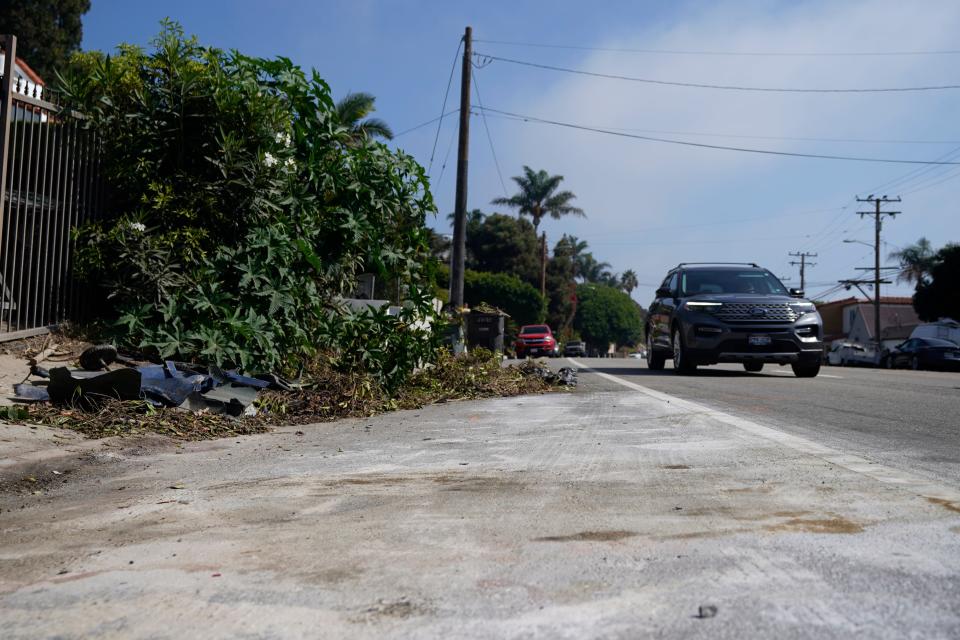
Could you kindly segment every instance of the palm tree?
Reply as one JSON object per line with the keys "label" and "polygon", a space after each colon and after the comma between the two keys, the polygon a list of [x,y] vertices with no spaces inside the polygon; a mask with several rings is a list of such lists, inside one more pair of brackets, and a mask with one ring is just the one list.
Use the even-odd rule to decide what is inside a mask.
{"label": "palm tree", "polygon": [[393,138],[393,133],[390,127],[382,119],[366,117],[375,111],[375,97],[371,94],[363,92],[352,92],[343,97],[337,104],[335,108],[341,124],[348,129],[351,143],[360,143],[368,139],[379,138],[389,140]]}
{"label": "palm tree", "polygon": [[631,269],[624,272],[621,276],[619,286],[629,295],[639,284],[636,273]]}
{"label": "palm tree", "polygon": [[897,261],[902,269],[897,278],[897,282],[910,282],[918,284],[926,281],[936,261],[936,253],[933,249],[931,244],[925,237],[921,237],[915,244],[906,246],[902,250],[891,252],[888,259]]}
{"label": "palm tree", "polygon": [[556,191],[564,177],[559,175],[549,175],[545,170],[533,171],[529,166],[523,165],[524,175],[512,178],[521,189],[518,193],[508,198],[502,197],[494,200],[493,204],[504,205],[517,209],[519,216],[530,215],[536,234],[543,218],[548,216],[558,220],[565,215],[573,215],[585,217],[585,212],[569,203],[577,197],[570,191]]}
{"label": "palm tree", "polygon": [[575,260],[577,275],[583,282],[600,283],[609,279],[611,275],[609,269],[611,265],[605,262],[598,262],[591,252],[579,254]]}
{"label": "palm tree", "polygon": [[[465,221],[467,229],[473,229],[480,226],[486,217],[486,214],[481,210],[476,208],[466,213]],[[451,224],[451,227],[455,224],[456,212],[450,212],[447,217]]]}

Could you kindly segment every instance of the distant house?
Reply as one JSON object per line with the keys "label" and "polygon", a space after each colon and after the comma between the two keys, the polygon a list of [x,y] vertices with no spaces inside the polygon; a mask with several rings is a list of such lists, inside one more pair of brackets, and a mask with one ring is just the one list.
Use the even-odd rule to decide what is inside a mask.
{"label": "distant house", "polygon": [[[880,314],[880,340],[884,348],[890,348],[899,344],[909,337],[913,331],[921,322],[913,307],[911,298],[895,297],[881,297]],[[844,332],[848,341],[866,346],[875,344],[875,308],[872,302],[861,301],[844,307]]]}
{"label": "distant house", "polygon": [[[874,313],[875,308],[872,301],[853,298],[818,304],[818,310],[823,320],[824,330],[824,342],[828,345],[834,341],[841,340],[870,347],[875,343],[874,332],[875,328]],[[911,297],[881,297],[880,316],[881,342],[886,349],[906,340],[921,322],[913,307]]]}
{"label": "distant house", "polygon": [[[44,80],[21,58],[17,56],[14,66],[14,80],[12,83],[14,90],[18,93],[38,98],[43,97],[43,90],[45,86]],[[6,53],[0,50],[0,75],[5,67],[6,59]]]}
{"label": "distant house", "polygon": [[846,338],[846,333],[844,330],[844,311],[845,307],[859,303],[855,297],[850,297],[845,299],[818,304],[817,309],[821,316],[823,322],[824,338],[824,343],[829,345],[833,341]]}

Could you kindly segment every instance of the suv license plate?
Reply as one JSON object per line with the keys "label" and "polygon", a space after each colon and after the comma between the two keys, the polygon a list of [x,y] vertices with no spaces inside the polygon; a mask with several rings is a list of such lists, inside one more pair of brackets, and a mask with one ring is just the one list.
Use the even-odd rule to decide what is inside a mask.
{"label": "suv license plate", "polygon": [[754,335],[748,337],[748,344],[751,346],[767,346],[771,344],[771,337],[766,335]]}

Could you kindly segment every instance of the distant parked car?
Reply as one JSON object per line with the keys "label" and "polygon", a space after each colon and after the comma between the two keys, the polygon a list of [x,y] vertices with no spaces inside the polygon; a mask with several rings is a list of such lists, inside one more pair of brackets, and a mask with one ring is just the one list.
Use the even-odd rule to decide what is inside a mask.
{"label": "distant parked car", "polygon": [[644,349],[639,349],[639,350],[629,353],[627,357],[634,359],[646,359],[646,353]]}
{"label": "distant parked car", "polygon": [[899,368],[949,370],[960,370],[960,346],[948,340],[932,338],[911,338],[885,353],[882,360],[882,366],[889,369]]}
{"label": "distant parked car", "polygon": [[864,347],[858,344],[850,343],[836,343],[827,354],[827,363],[834,366],[869,365],[875,365],[874,352],[869,351]]}
{"label": "distant parked car", "polygon": [[542,324],[538,325],[528,325],[521,327],[520,332],[514,344],[514,348],[518,358],[524,358],[528,356],[539,356],[558,357],[560,353],[559,346],[549,326]]}
{"label": "distant parked car", "polygon": [[585,343],[581,341],[568,341],[564,347],[563,355],[569,357],[586,357],[587,353]]}

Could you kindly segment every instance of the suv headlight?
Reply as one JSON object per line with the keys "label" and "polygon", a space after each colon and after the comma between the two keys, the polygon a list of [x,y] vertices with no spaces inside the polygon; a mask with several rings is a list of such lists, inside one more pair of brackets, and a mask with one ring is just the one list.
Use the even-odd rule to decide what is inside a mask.
{"label": "suv headlight", "polygon": [[816,312],[816,306],[811,303],[792,303],[790,306],[795,313],[799,316],[802,316],[806,314]]}
{"label": "suv headlight", "polygon": [[684,303],[684,308],[694,311],[703,312],[712,312],[718,310],[723,304],[719,302],[697,301],[688,301]]}

